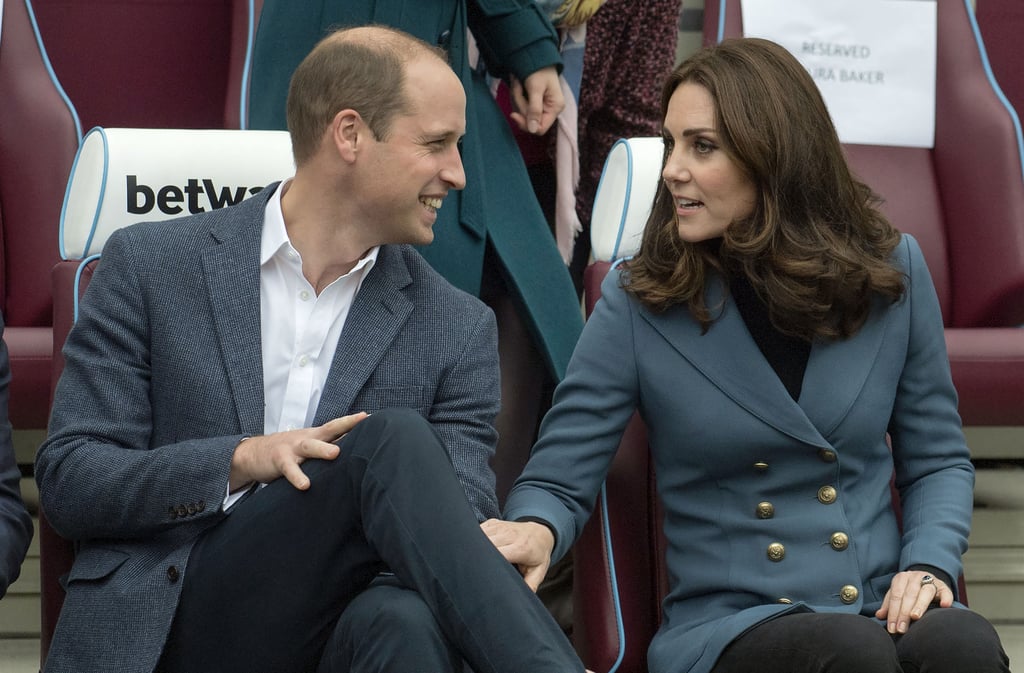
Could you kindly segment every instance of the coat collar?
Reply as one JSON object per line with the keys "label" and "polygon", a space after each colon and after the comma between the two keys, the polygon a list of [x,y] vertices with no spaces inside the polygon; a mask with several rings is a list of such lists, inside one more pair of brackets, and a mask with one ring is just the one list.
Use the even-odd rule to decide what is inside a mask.
{"label": "coat collar", "polygon": [[843,419],[856,402],[881,347],[885,331],[887,312],[881,302],[874,307],[867,322],[856,335],[847,340],[835,342],[815,342],[812,346],[799,401],[794,401],[750,335],[735,304],[721,285],[716,283],[709,288],[706,297],[709,307],[719,307],[718,314],[707,333],[702,335],[699,324],[693,320],[685,306],[676,306],[663,313],[654,314],[641,306],[640,315],[648,323],[715,386],[754,416],[780,431],[802,442],[819,447],[829,446],[827,437]]}

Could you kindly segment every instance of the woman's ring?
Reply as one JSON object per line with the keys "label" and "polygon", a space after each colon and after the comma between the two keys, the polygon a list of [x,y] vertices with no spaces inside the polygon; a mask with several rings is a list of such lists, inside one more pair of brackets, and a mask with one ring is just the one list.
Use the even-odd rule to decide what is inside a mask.
{"label": "woman's ring", "polygon": [[934,583],[934,576],[927,574],[922,577],[921,582],[921,586],[932,584]]}

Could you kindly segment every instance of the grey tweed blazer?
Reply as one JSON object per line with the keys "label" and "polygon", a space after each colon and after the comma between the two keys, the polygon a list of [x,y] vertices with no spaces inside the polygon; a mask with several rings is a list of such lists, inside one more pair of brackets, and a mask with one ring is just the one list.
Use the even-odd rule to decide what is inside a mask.
{"label": "grey tweed blazer", "polygon": [[[233,449],[244,435],[262,434],[264,401],[260,335],[259,246],[265,205],[276,184],[239,205],[168,222],[139,224],[117,231],[107,243],[64,349],[66,364],[56,392],[48,436],[37,455],[36,472],[43,508],[58,533],[78,543],[77,557],[67,581],[67,596],[46,663],[46,671],[150,673],[157,663],[177,605],[181,583],[170,568],[184,569],[196,537],[227,515],[221,508]],[[490,460],[497,438],[493,423],[499,407],[499,380],[495,318],[489,309],[476,299],[452,287],[409,246],[384,246],[352,304],[316,415],[316,424],[347,413],[395,407],[414,408],[431,421],[442,437],[474,509],[482,519],[497,514]]]}

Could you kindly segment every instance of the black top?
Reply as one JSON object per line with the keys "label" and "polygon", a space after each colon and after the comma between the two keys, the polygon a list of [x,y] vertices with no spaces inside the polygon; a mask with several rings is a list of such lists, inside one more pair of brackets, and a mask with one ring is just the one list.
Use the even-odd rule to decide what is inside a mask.
{"label": "black top", "polygon": [[746,278],[735,274],[730,279],[730,288],[733,298],[751,336],[794,400],[798,400],[802,387],[802,382],[808,361],[811,345],[809,341],[782,333],[775,328],[770,321],[767,307],[757,295]]}

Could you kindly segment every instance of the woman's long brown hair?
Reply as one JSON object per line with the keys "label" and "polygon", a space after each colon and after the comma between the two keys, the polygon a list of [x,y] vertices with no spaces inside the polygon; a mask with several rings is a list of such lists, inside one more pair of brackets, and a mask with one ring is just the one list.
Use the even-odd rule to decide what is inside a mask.
{"label": "woman's long brown hair", "polygon": [[678,233],[672,197],[662,182],[636,256],[625,265],[624,287],[652,311],[660,312],[676,304],[684,304],[707,331],[717,307],[707,307],[704,293],[707,283],[733,275],[745,276],[768,309],[773,325],[782,332],[805,339],[842,339],[855,333],[866,320],[874,296],[897,301],[906,290],[903,274],[890,259],[901,235],[878,210],[879,197],[851,174],[830,116],[814,82],[801,64],[782,47],[765,39],[739,38],[703,49],[674,69],[662,91],[663,117],[673,92],[685,81],[706,87],[715,105],[716,127],[723,149],[754,183],[758,198],[752,214],[729,225],[721,242],[683,242]]}

